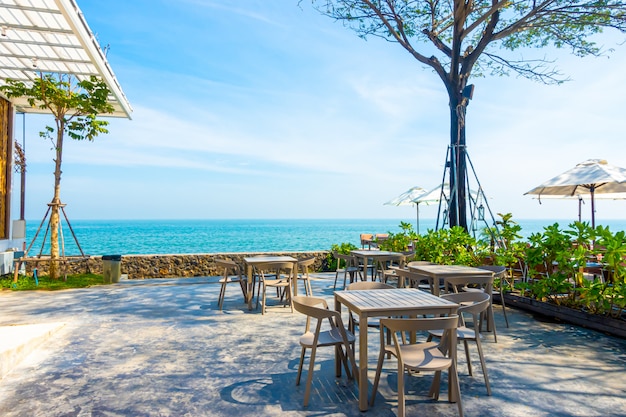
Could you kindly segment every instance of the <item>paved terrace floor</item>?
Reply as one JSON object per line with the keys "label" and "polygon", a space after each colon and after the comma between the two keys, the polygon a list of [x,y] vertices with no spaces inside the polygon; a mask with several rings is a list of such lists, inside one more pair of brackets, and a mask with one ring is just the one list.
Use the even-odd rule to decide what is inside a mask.
{"label": "paved terrace floor", "polygon": [[[397,411],[395,361],[386,362],[375,407],[364,413],[358,412],[356,384],[334,376],[333,349],[326,348],[319,351],[313,391],[309,408],[302,407],[304,385],[296,388],[295,381],[300,349],[297,340],[304,327],[304,317],[281,307],[270,309],[267,315],[248,311],[236,286],[229,286],[223,313],[216,308],[219,288],[214,278],[124,281],[114,285],[58,292],[0,292],[0,343],[9,343],[7,332],[12,325],[65,323],[0,380],[0,416],[234,416],[393,416]],[[626,416],[626,341],[569,325],[542,321],[520,311],[508,310],[511,327],[506,329],[501,308],[496,306],[498,344],[494,343],[492,335],[485,335],[484,344],[493,395],[487,396],[474,345],[475,377],[469,377],[463,354],[459,358],[459,369],[465,416]],[[447,402],[447,381],[444,377],[442,398],[436,402],[426,397],[431,378],[430,373],[409,378],[407,416],[457,416],[457,406]],[[315,294],[326,297],[332,305],[332,277],[318,273],[313,285]],[[378,333],[372,329],[370,335],[370,390],[378,349]]]}

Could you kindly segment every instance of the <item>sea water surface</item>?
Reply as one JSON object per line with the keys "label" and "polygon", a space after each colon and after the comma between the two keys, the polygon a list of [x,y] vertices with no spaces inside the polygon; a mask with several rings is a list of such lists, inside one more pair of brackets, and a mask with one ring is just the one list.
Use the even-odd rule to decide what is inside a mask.
{"label": "sea water surface", "polygon": [[[333,244],[349,242],[360,246],[360,233],[399,233],[401,220],[410,223],[416,228],[415,220],[389,219],[307,219],[269,220],[265,219],[249,220],[70,220],[71,227],[84,254],[91,255],[118,254],[122,255],[141,254],[182,254],[244,252],[304,251],[329,250]],[[29,256],[49,253],[47,243],[42,244],[46,232],[45,225],[37,232],[41,221],[27,221],[27,246],[31,246]],[[542,232],[544,227],[558,222],[563,230],[572,220],[515,220],[522,228],[521,234],[525,238],[536,232]],[[66,255],[79,255],[80,251],[67,224],[63,221],[63,238]],[[609,227],[612,232],[626,229],[626,220],[610,220],[597,223]],[[436,219],[420,219],[420,232],[425,234],[428,229],[435,229]]]}

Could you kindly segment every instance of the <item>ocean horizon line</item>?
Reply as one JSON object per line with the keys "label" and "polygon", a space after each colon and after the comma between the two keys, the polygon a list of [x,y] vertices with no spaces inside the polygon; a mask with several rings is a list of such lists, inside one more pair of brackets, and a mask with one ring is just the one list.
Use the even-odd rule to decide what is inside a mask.
{"label": "ocean horizon line", "polygon": [[[387,219],[171,219],[163,220],[141,219],[126,219],[122,220],[108,219],[88,220],[82,219],[70,220],[71,230],[63,219],[62,230],[65,252],[68,256],[83,253],[94,255],[116,254],[129,255],[265,252],[287,252],[326,251],[336,244],[350,243],[360,248],[360,233],[401,233],[400,222],[410,223],[416,231],[416,219],[396,218]],[[38,222],[26,222],[26,243],[29,248],[29,255],[49,253],[49,242],[42,241],[47,234],[46,224],[37,232],[42,220]],[[520,236],[527,238],[533,233],[542,232],[545,227],[557,222],[563,230],[575,221],[559,219],[512,219],[521,226]],[[605,225],[613,232],[626,229],[626,220],[599,220],[598,225]],[[419,229],[421,235],[428,230],[436,228],[436,219],[420,218]]]}

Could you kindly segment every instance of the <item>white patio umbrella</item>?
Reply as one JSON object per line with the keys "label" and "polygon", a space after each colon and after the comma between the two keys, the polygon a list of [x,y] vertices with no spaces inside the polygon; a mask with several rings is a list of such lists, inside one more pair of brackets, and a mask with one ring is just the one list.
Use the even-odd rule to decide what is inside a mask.
{"label": "white patio umbrella", "polygon": [[[438,185],[438,186],[424,193],[413,200],[412,200],[417,206],[419,209],[419,204],[423,204],[428,205],[439,203],[442,195],[442,185]],[[447,203],[450,198],[450,188],[449,183],[443,183],[443,195],[444,199]],[[478,196],[478,192],[474,190],[470,190],[472,197],[476,200]]]}
{"label": "white patio umbrella", "polygon": [[[442,187],[441,185],[439,185],[432,189],[413,200],[416,203],[429,205],[439,202],[441,197]],[[446,201],[450,199],[449,193],[450,187],[448,183],[444,183],[443,186],[443,194]],[[474,190],[469,190],[473,198],[476,199],[478,195],[478,192]]]}
{"label": "white patio umbrella", "polygon": [[617,194],[626,193],[626,169],[608,164],[606,160],[596,159],[590,159],[578,164],[573,168],[549,180],[525,193],[524,195],[538,195],[540,202],[543,195],[552,196],[562,196],[589,195],[591,203],[591,211],[592,227],[595,227],[595,194],[604,194],[614,198]]}
{"label": "white patio umbrella", "polygon": [[402,206],[407,205],[415,204],[417,213],[417,232],[419,235],[419,203],[415,203],[414,200],[427,191],[421,187],[415,186],[391,200],[384,203],[384,205]]}

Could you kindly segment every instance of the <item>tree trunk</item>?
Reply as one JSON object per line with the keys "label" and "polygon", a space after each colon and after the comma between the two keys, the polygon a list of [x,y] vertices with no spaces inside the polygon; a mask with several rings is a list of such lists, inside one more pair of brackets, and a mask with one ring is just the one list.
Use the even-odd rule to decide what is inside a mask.
{"label": "tree trunk", "polygon": [[[449,226],[460,226],[467,230],[467,220],[466,209],[467,205],[466,192],[467,186],[466,171],[466,159],[465,120],[466,98],[465,100],[460,93],[458,95],[450,94],[450,124],[451,128],[450,135],[450,169],[449,173],[450,193],[450,199],[448,208]],[[459,89],[450,89],[449,91],[461,90]]]}
{"label": "tree trunk", "polygon": [[51,210],[50,225],[50,256],[51,258],[49,270],[51,279],[59,279],[59,262],[56,261],[60,258],[59,237],[59,231],[61,226],[60,215],[61,204],[60,193],[62,154],[63,145],[64,125],[62,121],[57,124],[56,154],[54,175],[55,179],[54,186],[54,195],[50,205]]}

